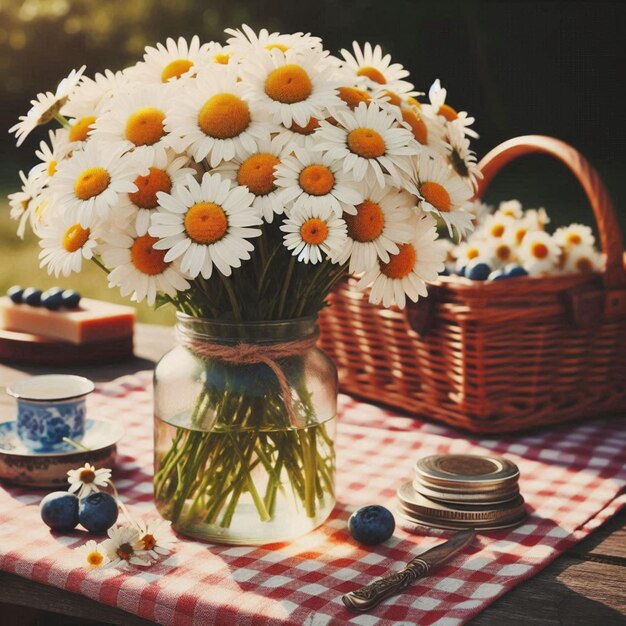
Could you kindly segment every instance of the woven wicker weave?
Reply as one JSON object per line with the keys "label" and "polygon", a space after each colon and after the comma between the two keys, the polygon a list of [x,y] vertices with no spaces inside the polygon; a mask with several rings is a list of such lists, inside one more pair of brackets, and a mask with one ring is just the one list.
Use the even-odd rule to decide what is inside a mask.
{"label": "woven wicker weave", "polygon": [[547,153],[564,162],[580,181],[593,208],[607,262],[603,274],[576,274],[520,278],[490,282],[476,282],[460,277],[444,277],[429,287],[430,296],[402,311],[369,305],[366,294],[355,291],[351,282],[340,285],[330,298],[331,304],[320,315],[321,345],[337,363],[342,391],[475,432],[492,433],[523,430],[573,420],[626,412],[626,279],[621,232],[612,203],[597,173],[575,149],[556,139],[537,135],[511,139],[491,151],[479,164],[484,176],[477,197],[481,197],[493,176],[508,162],[527,153]]}

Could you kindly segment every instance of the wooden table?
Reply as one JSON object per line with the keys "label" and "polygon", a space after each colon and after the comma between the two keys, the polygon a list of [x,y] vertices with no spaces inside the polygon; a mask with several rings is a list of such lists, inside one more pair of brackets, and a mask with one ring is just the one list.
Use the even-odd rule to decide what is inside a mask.
{"label": "wooden table", "polygon": [[[533,578],[519,585],[493,604],[470,623],[475,626],[522,624],[553,626],[626,625],[626,509]],[[101,604],[82,596],[30,581],[15,575],[0,572],[0,604],[0,626],[20,626],[32,623],[39,610],[75,617],[72,621],[63,620],[52,622],[56,624],[93,624],[95,618],[100,623],[130,625],[147,625],[153,623],[115,608]],[[174,344],[172,329],[160,326],[138,325],[135,338],[135,359],[116,365],[106,365],[94,367],[68,368],[66,372],[81,374],[101,382],[143,369],[151,369],[160,356]],[[0,365],[0,388],[31,374],[50,373],[48,368]],[[14,399],[0,393],[0,408],[3,416],[10,415],[14,408]],[[39,617],[38,623],[49,623]]]}

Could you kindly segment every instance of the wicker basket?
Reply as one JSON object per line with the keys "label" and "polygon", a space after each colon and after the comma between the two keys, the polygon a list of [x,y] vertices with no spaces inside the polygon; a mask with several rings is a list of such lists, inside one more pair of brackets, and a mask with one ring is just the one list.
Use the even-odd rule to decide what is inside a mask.
{"label": "wicker basket", "polygon": [[522,430],[574,420],[626,412],[626,279],[621,232],[612,203],[595,170],[575,149],[556,139],[537,135],[511,139],[491,151],[479,164],[484,176],[477,195],[481,196],[494,175],[511,160],[529,153],[546,153],[564,162],[581,182],[595,214],[606,259],[606,270],[601,274],[577,274],[521,278],[490,282],[475,282],[459,277],[444,277],[429,287],[430,296],[403,311],[369,305],[366,294],[354,290],[351,282],[340,285],[330,298],[332,304],[321,313],[321,345],[337,363],[342,391],[475,432],[492,433]]}

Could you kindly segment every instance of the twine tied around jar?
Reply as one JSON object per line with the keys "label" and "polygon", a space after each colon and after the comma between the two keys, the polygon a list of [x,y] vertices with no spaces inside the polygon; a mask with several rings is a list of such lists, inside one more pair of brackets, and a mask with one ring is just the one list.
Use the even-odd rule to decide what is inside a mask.
{"label": "twine tied around jar", "polygon": [[192,352],[198,356],[215,359],[234,365],[246,365],[263,363],[271,369],[277,378],[291,424],[298,425],[300,421],[294,407],[290,385],[284,372],[277,361],[281,359],[296,356],[302,354],[315,346],[320,332],[316,332],[311,336],[301,339],[276,343],[266,344],[239,342],[233,345],[229,345],[222,343],[215,343],[193,339],[183,333],[179,333],[182,344]]}

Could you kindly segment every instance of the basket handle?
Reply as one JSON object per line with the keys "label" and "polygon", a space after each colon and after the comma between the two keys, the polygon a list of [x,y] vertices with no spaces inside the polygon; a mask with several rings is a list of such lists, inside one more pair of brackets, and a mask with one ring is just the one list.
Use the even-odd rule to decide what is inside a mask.
{"label": "basket handle", "polygon": [[476,198],[481,198],[492,179],[510,161],[527,154],[542,153],[555,157],[564,163],[576,177],[582,186],[594,212],[601,240],[602,248],[606,255],[606,266],[604,276],[604,284],[607,289],[612,288],[626,287],[626,274],[623,257],[624,248],[622,234],[615,210],[607,190],[596,171],[591,165],[575,148],[560,140],[548,136],[536,135],[528,135],[514,138],[504,142],[493,149],[482,159],[478,165],[484,177],[479,181]]}

